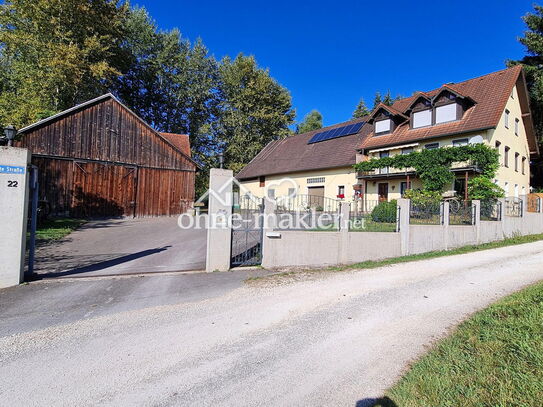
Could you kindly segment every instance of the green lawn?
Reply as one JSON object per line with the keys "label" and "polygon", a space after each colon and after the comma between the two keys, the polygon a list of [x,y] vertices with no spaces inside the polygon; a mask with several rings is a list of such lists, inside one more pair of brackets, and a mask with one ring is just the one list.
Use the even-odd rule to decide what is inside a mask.
{"label": "green lawn", "polygon": [[55,240],[58,240],[66,236],[83,224],[85,221],[80,219],[60,218],[48,219],[38,226],[36,233],[36,240],[43,242]]}
{"label": "green lawn", "polygon": [[369,216],[360,217],[356,219],[351,219],[349,231],[354,232],[396,232],[396,222],[379,222],[373,221],[371,215],[367,215]]}
{"label": "green lawn", "polygon": [[543,283],[539,283],[504,299],[476,314],[458,327],[452,335],[439,342],[436,347],[414,364],[405,376],[387,392],[387,396],[399,407],[432,406],[446,407],[451,406],[476,407],[539,407],[543,405]]}

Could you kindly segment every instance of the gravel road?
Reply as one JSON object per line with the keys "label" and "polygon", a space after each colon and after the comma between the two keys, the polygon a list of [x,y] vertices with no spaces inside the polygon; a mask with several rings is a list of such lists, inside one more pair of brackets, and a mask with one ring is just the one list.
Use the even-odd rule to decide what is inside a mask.
{"label": "gravel road", "polygon": [[317,273],[305,279],[260,280],[216,297],[190,303],[175,304],[132,310],[0,338],[0,405],[43,405],[264,406],[367,406],[371,398],[378,396],[399,377],[410,361],[422,354],[433,341],[443,336],[461,320],[499,298],[543,278],[543,241],[519,246],[390,266],[378,269],[336,273]]}

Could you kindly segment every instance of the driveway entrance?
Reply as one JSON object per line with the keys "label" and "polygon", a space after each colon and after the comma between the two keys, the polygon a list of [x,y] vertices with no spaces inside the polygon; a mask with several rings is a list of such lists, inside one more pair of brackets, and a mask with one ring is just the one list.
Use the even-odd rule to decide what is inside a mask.
{"label": "driveway entrance", "polygon": [[125,274],[199,270],[205,269],[206,244],[207,230],[183,230],[177,226],[177,217],[161,217],[157,218],[121,219],[90,221],[61,241],[46,245],[38,249],[36,255],[35,272],[41,277],[80,277]]}

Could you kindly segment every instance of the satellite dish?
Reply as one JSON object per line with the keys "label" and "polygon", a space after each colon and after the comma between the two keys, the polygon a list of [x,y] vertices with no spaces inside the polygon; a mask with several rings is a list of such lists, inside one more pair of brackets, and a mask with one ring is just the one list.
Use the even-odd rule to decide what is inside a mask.
{"label": "satellite dish", "polygon": [[477,135],[472,137],[469,139],[469,144],[480,144],[484,143],[484,140],[482,136],[481,135]]}

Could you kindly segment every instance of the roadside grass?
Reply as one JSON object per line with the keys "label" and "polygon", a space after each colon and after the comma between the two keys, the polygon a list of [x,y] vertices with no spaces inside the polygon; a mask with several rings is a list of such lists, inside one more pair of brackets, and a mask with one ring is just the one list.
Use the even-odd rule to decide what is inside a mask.
{"label": "roadside grass", "polygon": [[439,342],[436,347],[414,364],[404,377],[387,392],[387,396],[398,406],[406,407],[451,406],[477,407],[486,406],[491,407],[542,406],[543,399],[543,283],[539,283],[503,299],[476,314],[462,324],[448,337]]}
{"label": "roadside grass", "polygon": [[36,240],[40,242],[45,242],[62,239],[87,221],[79,219],[63,218],[54,218],[52,219],[46,219],[43,223],[39,225],[36,231]]}
{"label": "roadside grass", "polygon": [[543,234],[534,234],[536,235],[517,236],[498,241],[477,245],[470,245],[450,250],[436,251],[418,254],[373,261],[368,261],[352,264],[335,266],[324,268],[302,269],[295,271],[280,272],[267,276],[251,277],[244,281],[250,281],[266,279],[271,279],[294,275],[302,272],[307,273],[331,272],[352,270],[371,269],[391,265],[441,257],[468,253],[516,245],[534,242],[543,240]]}

